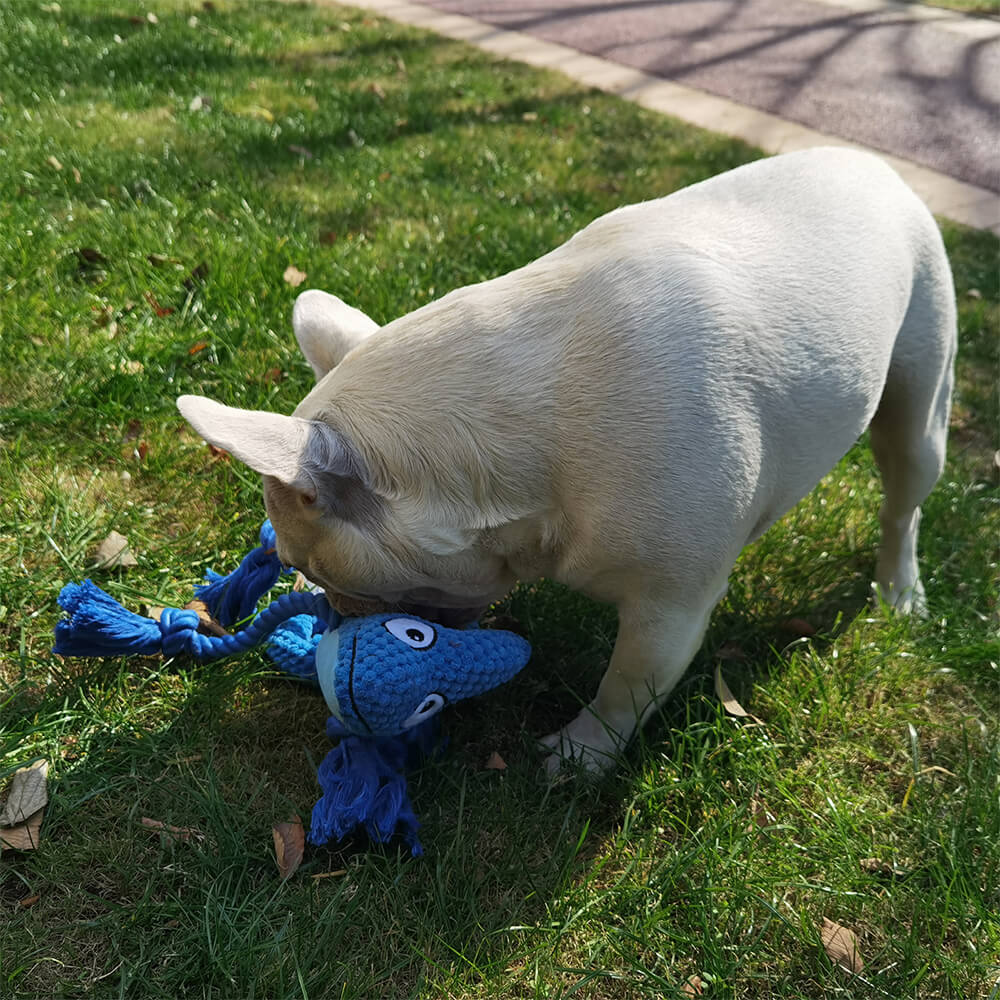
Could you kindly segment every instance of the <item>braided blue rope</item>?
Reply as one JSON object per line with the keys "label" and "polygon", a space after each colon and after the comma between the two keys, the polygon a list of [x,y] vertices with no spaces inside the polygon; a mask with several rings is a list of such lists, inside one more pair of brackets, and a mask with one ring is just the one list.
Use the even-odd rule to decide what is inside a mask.
{"label": "braided blue rope", "polygon": [[305,592],[290,592],[280,597],[256,617],[250,625],[238,632],[221,636],[204,635],[198,631],[200,620],[197,613],[188,609],[165,608],[159,621],[129,612],[88,578],[80,584],[69,584],[60,591],[59,603],[69,616],[56,624],[54,653],[65,656],[165,655],[170,657],[186,654],[205,662],[244,652],[258,645],[280,625],[294,616],[307,614],[319,619],[330,629],[338,626],[342,617],[329,606],[324,595]]}
{"label": "braided blue rope", "polygon": [[[198,633],[199,615],[188,609],[166,608],[159,621],[130,612],[87,578],[80,584],[69,584],[60,591],[59,603],[69,616],[56,624],[54,652],[62,656],[175,655],[185,653],[205,662],[248,650],[269,636],[268,651],[280,669],[293,676],[316,684],[315,648],[327,628],[336,628],[342,619],[321,594],[294,592],[281,596],[239,633],[215,638]],[[374,843],[387,843],[396,836],[402,836],[414,857],[424,853],[416,831],[420,828],[407,791],[406,768],[419,753],[428,751],[436,736],[438,719],[434,718],[393,739],[378,741],[350,734],[333,716],[327,723],[328,736],[337,742],[320,765],[317,776],[322,794],[314,806],[309,839],[316,846],[343,839],[357,829],[363,829]]]}
{"label": "braided blue rope", "polygon": [[195,596],[205,604],[211,614],[221,625],[228,627],[252,615],[261,597],[272,588],[284,570],[276,551],[276,535],[270,521],[265,519],[260,529],[259,538],[260,544],[244,557],[239,566],[229,574],[221,575],[210,569],[206,571],[206,578],[208,582],[195,587]]}

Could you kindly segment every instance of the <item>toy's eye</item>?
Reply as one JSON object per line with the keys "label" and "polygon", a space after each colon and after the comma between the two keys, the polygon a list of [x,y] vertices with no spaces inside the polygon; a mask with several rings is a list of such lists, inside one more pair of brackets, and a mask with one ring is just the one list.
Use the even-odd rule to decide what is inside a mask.
{"label": "toy's eye", "polygon": [[414,649],[422,650],[430,648],[436,640],[437,636],[436,630],[428,623],[413,618],[395,618],[385,621],[384,626],[393,636]]}
{"label": "toy's eye", "polygon": [[411,714],[402,724],[402,729],[406,730],[410,729],[434,715],[444,707],[444,698],[439,694],[433,693],[428,695],[414,713]]}

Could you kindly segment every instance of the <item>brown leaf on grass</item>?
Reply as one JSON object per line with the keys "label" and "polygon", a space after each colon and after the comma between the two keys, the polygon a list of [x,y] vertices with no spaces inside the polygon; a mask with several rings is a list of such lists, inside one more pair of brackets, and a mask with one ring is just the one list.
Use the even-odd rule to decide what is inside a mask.
{"label": "brown leaf on grass", "polygon": [[[195,599],[184,605],[184,610],[192,610],[197,613],[199,620],[198,633],[219,637],[229,634],[225,628],[211,615],[206,604],[202,600]],[[162,606],[146,606],[143,610],[144,615],[159,622],[166,608]]]}
{"label": "brown leaf on grass", "polygon": [[61,171],[63,167],[62,163],[53,155],[51,155],[46,158],[46,162],[57,171]]}
{"label": "brown leaf on grass", "polygon": [[137,566],[138,562],[130,550],[128,540],[122,535],[116,531],[112,531],[97,547],[94,557],[95,565],[99,568],[107,569],[112,568],[127,568]]}
{"label": "brown leaf on grass", "polygon": [[28,908],[38,902],[41,898],[40,894],[37,893],[23,898],[19,900],[19,905],[24,908]]}
{"label": "brown leaf on grass", "polygon": [[332,245],[337,242],[338,234],[334,231],[328,230],[320,233],[319,242],[323,245]]}
{"label": "brown leaf on grass", "polygon": [[863,970],[864,964],[859,954],[857,936],[852,930],[824,917],[821,932],[821,938],[824,949],[831,960],[848,971],[857,974]]}
{"label": "brown leaf on grass", "polygon": [[142,816],[140,823],[145,829],[162,834],[175,841],[186,842],[193,840],[204,840],[204,834],[196,828],[172,826],[161,821]]}
{"label": "brown leaf on grass", "polygon": [[95,248],[90,247],[78,248],[76,253],[81,265],[104,265],[108,263],[107,259],[100,251]]}
{"label": "brown leaf on grass", "polygon": [[286,269],[283,274],[284,281],[294,288],[302,284],[307,279],[307,274],[303,272],[293,265],[289,265]]}
{"label": "brown leaf on grass", "polygon": [[30,816],[24,822],[8,828],[0,828],[0,851],[8,849],[27,851],[36,849],[40,841],[40,830],[44,813],[44,808],[38,810]]}
{"label": "brown leaf on grass", "polygon": [[183,287],[189,292],[194,291],[195,287],[204,281],[210,271],[207,263],[203,261],[196,266],[182,282]]}
{"label": "brown leaf on grass", "polygon": [[369,91],[380,101],[384,101],[386,95],[384,90],[378,82],[372,82],[369,86]]}
{"label": "brown leaf on grass", "polygon": [[779,626],[782,632],[792,635],[797,638],[808,637],[813,637],[816,633],[816,628],[810,623],[804,619],[797,617],[792,617],[782,622]]}
{"label": "brown leaf on grass", "polygon": [[502,771],[507,769],[506,763],[498,752],[494,751],[489,756],[484,765],[484,769]]}
{"label": "brown leaf on grass", "polygon": [[267,370],[262,377],[262,381],[268,385],[276,384],[282,381],[284,377],[284,373],[280,367],[274,367]]}
{"label": "brown leaf on grass", "polygon": [[227,451],[210,443],[206,443],[214,461],[229,461],[231,457]]}
{"label": "brown leaf on grass", "polygon": [[277,864],[282,880],[286,880],[293,875],[300,865],[304,854],[304,829],[300,818],[293,821],[277,824],[272,827],[272,832]]}
{"label": "brown leaf on grass", "polygon": [[756,798],[752,798],[750,802],[750,806],[749,810],[751,818],[756,827],[762,830],[774,825],[777,821],[775,815],[764,805]]}
{"label": "brown leaf on grass", "polygon": [[682,991],[686,996],[695,997],[703,995],[704,991],[703,983],[699,975],[691,975],[685,982],[682,987]]}
{"label": "brown leaf on grass", "polygon": [[193,356],[199,353],[208,347],[209,345],[207,341],[199,341],[191,346],[188,351],[189,356]]}
{"label": "brown leaf on grass", "polygon": [[82,177],[81,173],[77,167],[72,167],[72,173],[73,177],[76,184],[80,184],[82,181]]}
{"label": "brown leaf on grass", "polygon": [[198,615],[200,624],[197,630],[202,633],[219,637],[229,634],[225,628],[215,619],[204,602],[198,599],[193,599],[184,605],[185,610],[194,610]]}
{"label": "brown leaf on grass", "polygon": [[721,660],[740,661],[746,661],[747,655],[743,648],[736,643],[730,641],[723,644],[716,652],[716,657]]}
{"label": "brown leaf on grass", "polygon": [[876,877],[891,878],[904,878],[911,874],[910,870],[898,866],[893,863],[887,862],[877,858],[867,858],[859,860],[859,867],[864,871]]}
{"label": "brown leaf on grass", "polygon": [[123,437],[123,441],[134,441],[140,437],[142,430],[142,423],[137,419],[131,419],[127,425],[125,433]]}
{"label": "brown leaf on grass", "polygon": [[764,724],[761,720],[746,711],[732,693],[721,673],[721,665],[717,664],[715,670],[715,690],[727,714],[740,718],[748,718],[763,726]]}
{"label": "brown leaf on grass", "polygon": [[164,317],[170,315],[176,311],[171,307],[165,307],[161,305],[151,291],[146,290],[144,297],[151,306],[158,317]]}
{"label": "brown leaf on grass", "polygon": [[11,827],[26,821],[47,804],[47,761],[39,760],[14,772],[4,809],[0,816],[0,826]]}

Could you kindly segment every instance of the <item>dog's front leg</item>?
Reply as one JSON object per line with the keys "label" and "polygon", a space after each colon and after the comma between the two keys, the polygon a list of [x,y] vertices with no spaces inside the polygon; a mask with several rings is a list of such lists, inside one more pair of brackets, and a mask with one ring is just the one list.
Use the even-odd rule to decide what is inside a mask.
{"label": "dog's front leg", "polygon": [[550,752],[545,765],[550,772],[556,772],[564,760],[577,761],[590,771],[604,770],[611,766],[637,729],[673,689],[701,644],[711,612],[721,595],[694,607],[697,602],[652,601],[647,597],[622,604],[619,608],[619,632],[609,667],[601,681],[596,697],[566,727],[540,741]]}

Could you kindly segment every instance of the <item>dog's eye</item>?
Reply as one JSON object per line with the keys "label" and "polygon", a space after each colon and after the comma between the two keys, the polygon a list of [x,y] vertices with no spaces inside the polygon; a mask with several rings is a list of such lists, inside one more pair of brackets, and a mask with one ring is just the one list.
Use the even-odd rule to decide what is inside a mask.
{"label": "dog's eye", "polygon": [[384,623],[384,627],[396,638],[414,649],[423,650],[431,647],[436,640],[437,636],[436,630],[428,623],[416,619],[400,617],[388,620]]}

